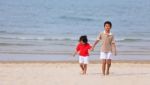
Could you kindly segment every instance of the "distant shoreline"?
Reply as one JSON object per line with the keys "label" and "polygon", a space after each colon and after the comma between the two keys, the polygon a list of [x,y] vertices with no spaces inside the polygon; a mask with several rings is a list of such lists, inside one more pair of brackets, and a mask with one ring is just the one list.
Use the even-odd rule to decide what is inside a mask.
{"label": "distant shoreline", "polygon": [[[66,52],[68,51],[64,52],[66,51],[62,52],[57,52],[53,51],[51,52],[0,52],[0,54],[33,54],[46,55],[70,55],[74,52]],[[118,55],[150,55],[150,51],[118,51]],[[97,52],[92,52],[91,55],[99,55],[99,52],[95,51]]]}
{"label": "distant shoreline", "polygon": [[[23,52],[25,53],[0,53],[0,62],[4,62],[2,61],[7,62],[7,61],[16,62],[14,61],[20,62],[24,61],[26,62],[30,61],[29,62],[35,61],[36,62],[61,62],[65,61],[66,62],[71,62],[69,61],[73,62],[78,61],[78,55],[75,57],[73,57],[71,52],[67,53],[58,53],[60,52],[53,53],[55,52],[51,53],[52,52],[46,53],[27,53]],[[150,54],[141,54],[137,53],[136,55],[136,53],[132,54],[120,54],[120,52],[117,56],[113,56],[113,61],[115,61],[120,62],[120,63],[125,61],[126,62],[137,61],[144,62],[147,61],[145,62],[149,61],[150,63]],[[93,62],[94,63],[98,62],[97,61],[99,62],[100,59],[99,58],[100,54],[98,53],[92,53],[89,58],[89,60]]]}
{"label": "distant shoreline", "polygon": [[[36,63],[37,64],[39,63],[42,64],[40,63],[47,64],[45,63],[50,64],[59,64],[57,63],[61,64],[59,63],[66,64],[76,64],[79,62],[77,61],[0,61],[0,64],[24,64],[22,63],[29,64]],[[121,63],[119,64],[123,63],[121,64],[125,63],[130,64],[128,63],[135,64],[150,64],[150,60],[113,60],[112,63]],[[90,61],[90,64],[100,64],[100,61],[98,60],[93,60],[95,61]]]}

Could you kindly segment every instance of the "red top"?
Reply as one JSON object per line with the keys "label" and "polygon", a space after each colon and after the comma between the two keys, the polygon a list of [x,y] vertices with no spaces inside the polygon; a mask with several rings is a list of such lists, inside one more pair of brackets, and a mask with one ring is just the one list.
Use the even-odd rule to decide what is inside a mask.
{"label": "red top", "polygon": [[83,57],[89,56],[89,52],[88,52],[91,47],[89,43],[85,44],[79,43],[76,48],[76,49],[79,53],[80,56],[85,56]]}

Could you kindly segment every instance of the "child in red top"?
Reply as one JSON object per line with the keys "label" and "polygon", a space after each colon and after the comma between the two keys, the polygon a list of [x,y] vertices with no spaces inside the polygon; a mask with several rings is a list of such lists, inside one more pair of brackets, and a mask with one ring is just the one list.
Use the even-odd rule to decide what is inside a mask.
{"label": "child in red top", "polygon": [[90,43],[89,45],[87,37],[86,35],[82,36],[81,36],[79,40],[79,42],[76,48],[76,50],[73,56],[75,56],[78,52],[79,56],[79,61],[82,72],[81,74],[84,74],[82,75],[86,74],[88,61],[89,53],[90,48],[91,49]]}

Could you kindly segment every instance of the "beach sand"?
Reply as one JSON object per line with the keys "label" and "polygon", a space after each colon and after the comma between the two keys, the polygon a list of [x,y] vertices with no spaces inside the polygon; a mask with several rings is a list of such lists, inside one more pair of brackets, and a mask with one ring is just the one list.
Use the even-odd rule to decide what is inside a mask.
{"label": "beach sand", "polygon": [[98,63],[93,63],[88,65],[88,70],[87,75],[81,75],[79,74],[80,70],[78,63],[60,62],[51,63],[53,62],[18,62],[20,63],[14,62],[1,62],[0,65],[0,85],[150,85],[150,65],[149,63],[145,64],[147,63],[113,63],[111,69],[110,75],[108,76],[102,76],[101,72],[100,71],[100,64]]}

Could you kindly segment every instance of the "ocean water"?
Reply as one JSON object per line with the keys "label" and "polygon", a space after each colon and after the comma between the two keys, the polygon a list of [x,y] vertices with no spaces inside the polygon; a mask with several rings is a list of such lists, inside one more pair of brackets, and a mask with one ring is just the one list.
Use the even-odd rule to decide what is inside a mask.
{"label": "ocean water", "polygon": [[[107,20],[111,21],[113,25],[112,30],[111,30],[114,34],[117,42],[118,54],[122,55],[127,54],[129,55],[134,53],[138,55],[139,54],[144,54],[149,55],[150,49],[150,23],[149,25],[150,19],[150,1],[148,0],[91,0],[51,0],[0,0],[0,53],[3,54],[7,53],[12,54],[52,54],[67,53],[69,54],[73,52],[79,37],[80,36],[86,34],[91,44],[93,43],[97,36],[99,32],[101,32],[104,30],[103,23]],[[95,49],[95,54],[99,54],[99,46]],[[127,57],[127,59],[132,59],[131,57]]]}

